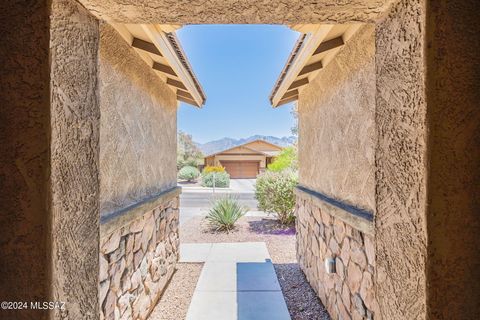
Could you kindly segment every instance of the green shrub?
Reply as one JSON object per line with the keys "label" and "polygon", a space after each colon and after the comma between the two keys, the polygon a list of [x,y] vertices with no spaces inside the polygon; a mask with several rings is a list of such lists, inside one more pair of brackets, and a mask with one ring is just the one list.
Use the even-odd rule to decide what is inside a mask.
{"label": "green shrub", "polygon": [[297,155],[297,151],[295,147],[291,146],[293,147],[287,147],[282,150],[280,154],[276,157],[272,163],[268,165],[268,170],[273,171],[281,171],[287,169],[291,169],[296,170],[298,165]]}
{"label": "green shrub", "polygon": [[202,172],[204,173],[217,172],[225,172],[225,168],[222,166],[206,166],[203,170]]}
{"label": "green shrub", "polygon": [[205,173],[206,172],[202,173],[202,186],[207,187],[213,187],[214,177],[215,175],[215,187],[224,188],[225,188],[229,187],[230,181],[230,177],[228,173],[226,172],[215,172]]}
{"label": "green shrub", "polygon": [[216,230],[225,230],[227,231],[233,229],[234,225],[238,219],[245,215],[248,210],[244,207],[240,205],[235,197],[231,195],[226,196],[222,197],[215,201],[206,218],[210,224],[216,228]]}
{"label": "green shrub", "polygon": [[255,196],[259,203],[259,209],[271,213],[275,214],[282,224],[287,224],[293,222],[294,218],[295,199],[294,190],[297,184],[298,180],[296,172],[289,170],[278,171],[280,172],[270,171],[266,171],[257,177],[255,188]]}
{"label": "green shrub", "polygon": [[200,174],[199,170],[195,167],[191,166],[186,166],[182,168],[181,168],[178,173],[178,178],[182,180],[192,181],[196,180],[199,176]]}
{"label": "green shrub", "polygon": [[177,170],[179,170],[184,167],[190,166],[191,167],[196,167],[199,165],[203,164],[203,160],[201,159],[190,158],[186,159],[181,158],[177,157]]}

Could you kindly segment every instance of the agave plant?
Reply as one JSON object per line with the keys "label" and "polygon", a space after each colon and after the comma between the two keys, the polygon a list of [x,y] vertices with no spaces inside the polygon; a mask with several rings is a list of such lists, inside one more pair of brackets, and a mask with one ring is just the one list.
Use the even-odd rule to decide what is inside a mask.
{"label": "agave plant", "polygon": [[236,197],[229,195],[217,199],[213,204],[213,206],[210,210],[206,218],[212,226],[214,226],[216,230],[228,231],[233,229],[234,225],[238,219],[245,215],[248,209],[240,205]]}

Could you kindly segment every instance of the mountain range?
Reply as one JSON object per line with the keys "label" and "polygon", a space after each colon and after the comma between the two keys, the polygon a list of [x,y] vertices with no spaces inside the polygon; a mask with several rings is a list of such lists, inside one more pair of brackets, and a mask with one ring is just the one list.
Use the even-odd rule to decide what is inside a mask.
{"label": "mountain range", "polygon": [[271,143],[281,146],[287,146],[291,145],[296,142],[296,137],[292,136],[285,137],[281,137],[281,138],[273,136],[254,135],[247,138],[240,139],[236,139],[228,137],[225,137],[221,139],[212,141],[205,143],[196,143],[204,155],[208,155],[246,143],[251,141],[258,140],[264,140]]}

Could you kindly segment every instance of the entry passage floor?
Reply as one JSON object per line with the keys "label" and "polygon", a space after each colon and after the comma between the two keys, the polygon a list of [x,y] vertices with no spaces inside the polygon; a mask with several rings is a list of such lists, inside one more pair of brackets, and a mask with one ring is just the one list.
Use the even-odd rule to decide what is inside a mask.
{"label": "entry passage floor", "polygon": [[[238,220],[234,229],[228,232],[215,231],[202,216],[192,217],[180,225],[180,233],[181,253],[182,262],[177,263],[177,270],[148,320],[185,320],[205,263],[214,245],[219,243],[235,245],[239,243],[265,243],[268,250],[266,254],[260,253],[256,257],[262,260],[256,262],[265,262],[266,258],[270,258],[292,320],[326,320],[330,319],[324,307],[307,281],[296,260],[295,243],[295,226],[284,226],[272,217],[254,214],[245,216]],[[230,285],[237,282],[231,278]],[[227,252],[231,259],[233,253]],[[244,250],[242,254],[247,254],[248,250]],[[246,268],[242,265],[242,272]],[[199,263],[194,261],[204,261]]]}
{"label": "entry passage floor", "polygon": [[244,242],[240,243],[204,243],[182,244],[180,248],[180,262],[205,262],[196,287],[187,314],[187,320],[225,319],[254,320],[270,319],[287,320],[291,319],[273,266],[266,246],[264,242]]}

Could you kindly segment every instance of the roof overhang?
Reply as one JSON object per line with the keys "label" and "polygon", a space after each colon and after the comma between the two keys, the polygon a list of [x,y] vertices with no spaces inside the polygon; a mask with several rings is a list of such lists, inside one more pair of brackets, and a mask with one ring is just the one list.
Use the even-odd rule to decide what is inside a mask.
{"label": "roof overhang", "polygon": [[271,156],[275,156],[278,155],[271,152],[273,151],[262,151],[247,147],[247,145],[256,142],[261,142],[275,147],[280,149],[280,150],[284,148],[280,146],[261,139],[254,139],[256,140],[249,141],[242,144],[236,145],[220,151],[207,155],[204,156],[204,158],[212,157],[237,148],[244,148],[254,152],[252,155],[262,155]]}
{"label": "roof overhang", "polygon": [[202,107],[206,101],[206,97],[200,84],[196,77],[176,36],[175,31],[182,26],[172,25],[146,24],[124,24],[112,23],[112,25],[127,43],[134,48],[141,57],[170,88],[176,95],[177,100],[184,102],[197,107]]}
{"label": "roof overhang", "polygon": [[337,25],[321,24],[304,24],[290,26],[290,28],[301,33],[274,87],[270,96],[270,101],[273,107],[277,107],[284,104],[298,100],[298,98],[301,92],[335,56],[343,46],[352,36],[362,24]]}

